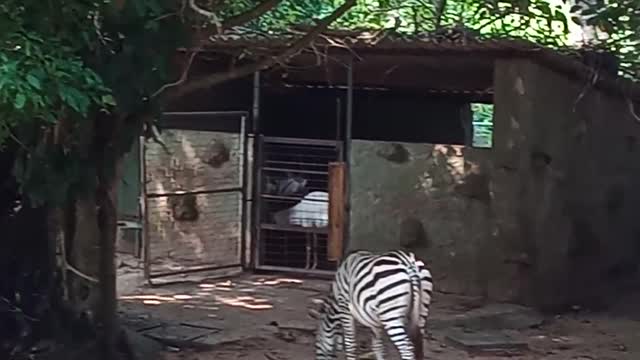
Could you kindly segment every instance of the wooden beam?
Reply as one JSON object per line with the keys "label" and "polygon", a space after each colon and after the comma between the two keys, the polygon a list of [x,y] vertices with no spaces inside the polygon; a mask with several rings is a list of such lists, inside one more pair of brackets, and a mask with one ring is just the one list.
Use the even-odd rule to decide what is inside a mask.
{"label": "wooden beam", "polygon": [[345,162],[331,162],[329,165],[329,229],[327,257],[329,261],[339,261],[343,252],[343,248],[345,216],[345,172],[346,166]]}

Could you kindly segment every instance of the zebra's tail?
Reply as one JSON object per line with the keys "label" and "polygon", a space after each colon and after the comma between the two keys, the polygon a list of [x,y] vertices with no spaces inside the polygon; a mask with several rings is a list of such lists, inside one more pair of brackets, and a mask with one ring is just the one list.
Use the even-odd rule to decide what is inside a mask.
{"label": "zebra's tail", "polygon": [[407,330],[414,347],[415,360],[422,360],[424,357],[422,329],[420,327],[420,321],[422,301],[422,284],[420,276],[420,271],[414,254],[411,254],[411,262],[409,274],[412,288],[411,305]]}

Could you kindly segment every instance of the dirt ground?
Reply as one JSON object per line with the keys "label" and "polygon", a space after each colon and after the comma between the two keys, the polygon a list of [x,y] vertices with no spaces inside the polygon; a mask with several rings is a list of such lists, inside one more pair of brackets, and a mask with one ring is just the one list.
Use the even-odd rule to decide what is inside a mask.
{"label": "dirt ground", "polygon": [[[147,335],[156,330],[156,338],[163,337],[183,341],[167,348],[166,357],[171,360],[212,360],[253,359],[268,360],[313,359],[313,331],[316,323],[307,316],[308,307],[328,289],[328,281],[272,276],[242,275],[231,279],[213,280],[151,288],[140,288],[121,295],[122,316],[156,322],[155,328],[142,333]],[[518,329],[504,329],[495,323],[486,325],[487,334],[497,332],[523,343],[528,348],[483,354],[465,352],[447,341],[447,336],[456,331],[473,335],[481,335],[485,330],[472,330],[452,320],[464,318],[482,305],[474,298],[435,293],[428,338],[426,342],[426,358],[446,360],[475,359],[499,359],[508,358],[530,360],[536,359],[613,360],[640,359],[640,300],[640,296],[626,301],[607,313],[593,313],[577,311],[570,314],[540,318],[543,322]],[[359,338],[365,345],[370,335],[359,331]],[[397,359],[397,354],[390,353],[389,358]]]}

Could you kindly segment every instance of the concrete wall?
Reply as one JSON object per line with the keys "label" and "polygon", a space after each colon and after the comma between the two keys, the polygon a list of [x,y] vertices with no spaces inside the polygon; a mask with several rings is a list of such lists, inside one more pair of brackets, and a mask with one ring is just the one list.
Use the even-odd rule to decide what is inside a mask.
{"label": "concrete wall", "polygon": [[[187,130],[165,130],[162,137],[171,154],[166,153],[160,145],[149,142],[145,153],[146,175],[146,192],[153,195],[148,198],[147,203],[148,228],[150,243],[150,256],[153,266],[151,271],[158,271],[177,266],[222,265],[240,263],[241,195],[239,191],[219,193],[206,192],[241,186],[242,152],[242,143],[238,134]],[[156,196],[167,194],[174,194],[182,191],[201,192],[195,196],[195,207],[198,215],[196,220],[190,217],[192,210],[187,196]],[[174,207],[185,216],[182,220],[174,211]],[[222,147],[228,151],[227,156],[221,151]]]}
{"label": "concrete wall", "polygon": [[482,294],[485,288],[483,274],[478,271],[487,247],[491,231],[491,214],[488,170],[490,166],[491,150],[466,148],[461,146],[379,142],[358,140],[352,142],[351,169],[351,231],[350,249],[365,249],[380,251],[403,247],[412,249],[430,265],[439,290],[450,292],[473,294]]}
{"label": "concrete wall", "polygon": [[[495,184],[494,205],[497,220],[498,242],[510,245],[511,250],[504,254],[521,259],[516,270],[520,275],[520,297],[544,307],[554,307],[576,303],[601,305],[616,292],[613,288],[626,276],[633,277],[640,259],[640,223],[636,219],[636,207],[640,198],[640,167],[638,141],[640,125],[633,119],[625,100],[608,95],[533,63],[522,61],[498,61],[496,65],[494,131],[494,169],[492,177]],[[494,271],[505,273],[505,265],[494,265]]]}
{"label": "concrete wall", "polygon": [[443,145],[398,144],[355,140],[352,147],[351,190],[351,249],[362,248],[379,251],[401,247],[410,247],[431,265],[438,288],[443,291],[483,295],[492,300],[524,302],[551,309],[577,304],[600,306],[617,295],[625,281],[637,281],[640,262],[640,224],[637,220],[636,204],[640,203],[640,125],[633,117],[625,100],[588,88],[583,84],[526,60],[501,60],[496,63],[495,79],[494,148],[486,150]]}

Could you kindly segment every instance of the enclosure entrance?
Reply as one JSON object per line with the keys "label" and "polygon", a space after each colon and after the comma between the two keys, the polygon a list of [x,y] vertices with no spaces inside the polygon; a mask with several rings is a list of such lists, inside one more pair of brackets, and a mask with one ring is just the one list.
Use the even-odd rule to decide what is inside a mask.
{"label": "enclosure entrance", "polygon": [[279,270],[322,273],[335,270],[336,264],[328,254],[329,196],[329,169],[330,163],[342,160],[342,143],[338,141],[311,139],[268,137],[261,137],[259,141],[259,163],[258,178],[261,185],[256,206],[257,234],[256,268],[264,270]]}
{"label": "enclosure entrance", "polygon": [[162,276],[201,271],[241,269],[245,242],[248,155],[246,130],[247,114],[243,112],[190,112],[186,113],[164,113],[162,121],[161,143],[148,141],[145,145],[144,158],[146,224],[144,237],[145,273],[148,279]]}

